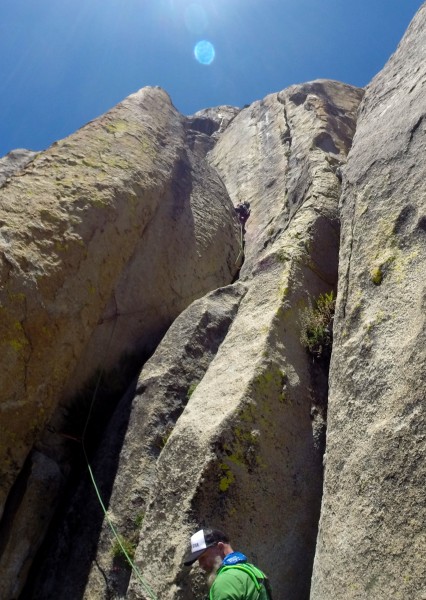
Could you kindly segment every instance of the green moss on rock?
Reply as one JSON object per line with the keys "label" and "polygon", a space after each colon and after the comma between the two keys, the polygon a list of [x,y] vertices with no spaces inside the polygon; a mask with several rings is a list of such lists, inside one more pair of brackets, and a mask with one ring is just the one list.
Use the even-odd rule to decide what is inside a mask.
{"label": "green moss on rock", "polygon": [[380,267],[375,267],[370,273],[370,277],[372,282],[376,285],[380,285],[382,283],[383,277],[383,273]]}

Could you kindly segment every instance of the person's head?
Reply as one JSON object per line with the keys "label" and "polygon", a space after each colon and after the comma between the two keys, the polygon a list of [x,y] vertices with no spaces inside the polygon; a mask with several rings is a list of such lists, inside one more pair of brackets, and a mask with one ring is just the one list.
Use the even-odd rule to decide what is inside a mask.
{"label": "person's head", "polygon": [[229,539],[221,530],[208,528],[200,530],[191,536],[191,548],[184,560],[184,565],[189,566],[198,560],[199,565],[207,574],[215,573],[225,557],[229,554],[233,552]]}

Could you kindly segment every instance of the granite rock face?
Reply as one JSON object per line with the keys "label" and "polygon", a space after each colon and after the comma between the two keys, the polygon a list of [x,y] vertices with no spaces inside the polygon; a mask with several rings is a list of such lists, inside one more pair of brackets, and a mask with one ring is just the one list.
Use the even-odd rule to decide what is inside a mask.
{"label": "granite rock face", "polygon": [[13,175],[19,172],[30,163],[37,154],[36,152],[24,149],[17,149],[10,152],[0,159],[0,187]]}
{"label": "granite rock face", "polygon": [[[246,290],[243,284],[237,283],[231,286],[221,288],[196,301],[174,321],[153,356],[144,366],[137,382],[122,399],[107,429],[102,443],[92,463],[94,474],[104,500],[108,499],[108,514],[120,535],[134,545],[138,542],[140,526],[144,519],[149,494],[156,485],[156,462],[176,422],[226,335]],[[130,574],[123,561],[111,551],[113,544],[111,530],[105,521],[90,481],[84,480],[74,495],[63,525],[58,529],[53,549],[37,570],[36,590],[31,595],[33,599],[59,597],[63,600],[78,598],[100,598],[119,597],[125,594]],[[68,575],[65,583],[62,576],[65,571]],[[116,473],[111,486],[111,473]],[[84,518],[78,518],[84,509]]]}
{"label": "granite rock face", "polygon": [[425,409],[426,385],[426,284],[426,65],[423,59],[426,47],[426,8],[425,4],[417,14],[396,52],[382,71],[367,88],[361,107],[355,139],[344,173],[344,187],[341,202],[342,228],[339,275],[339,291],[330,382],[325,485],[311,596],[313,600],[336,598],[347,600],[392,598],[420,600],[426,597],[425,551],[426,547],[425,463],[426,437]]}
{"label": "granite rock face", "polygon": [[[307,599],[321,502],[327,374],[316,368],[300,341],[300,315],[311,299],[336,288],[339,239],[338,204],[340,189],[338,169],[346,161],[362,91],[336,82],[319,81],[282,91],[240,112],[234,111],[221,132],[217,125],[217,110],[187,119],[184,127],[193,153],[201,160],[205,153],[218,180],[224,183],[235,206],[242,199],[251,201],[251,216],[245,227],[245,262],[238,282],[194,303],[176,320],[133,386],[129,388],[110,423],[92,466],[111,520],[128,542],[135,546],[138,567],[160,598],[191,600],[206,591],[204,581],[195,568],[191,573],[181,567],[190,532],[201,524],[218,524],[229,532],[237,546],[268,571],[276,588],[289,597]],[[111,551],[114,541],[89,483],[82,480],[64,514],[63,525],[50,535],[51,545],[24,592],[33,598],[100,598],[145,598],[144,586]],[[249,187],[240,196],[240,172],[254,173]],[[213,121],[209,126],[196,120],[201,118]],[[242,247],[233,262],[241,261]],[[274,171],[276,183],[270,183]]]}
{"label": "granite rock face", "polygon": [[[340,600],[425,599],[425,435],[426,289],[425,89],[426,5],[422,6],[391,61],[365,90],[324,79],[288,88],[240,110],[226,106],[203,110],[187,118],[178,113],[163,90],[148,88],[133,95],[104,116],[10,172],[0,189],[0,337],[1,501],[5,511],[0,526],[0,596],[8,600],[148,599],[147,583],[161,600],[196,600],[207,593],[204,574],[181,566],[191,533],[205,525],[227,530],[234,545],[269,574],[277,600]],[[69,435],[76,392],[100,369],[123,376],[135,356],[144,360],[153,352],[139,373],[126,380],[127,391],[98,427],[89,451],[92,471],[108,514],[106,519],[84,462],[74,456],[81,451],[81,435]],[[310,356],[300,342],[305,310],[321,294],[338,291],[330,379],[327,364]],[[129,569],[107,523],[111,522],[135,560],[135,570]],[[250,219],[240,227],[233,205],[250,203]],[[101,409],[106,410],[106,390],[101,390]]]}
{"label": "granite rock face", "polygon": [[[337,212],[340,184],[335,168],[345,162],[355,125],[355,114],[363,92],[336,82],[320,81],[287,89],[241,111],[223,133],[209,156],[225,183],[235,205],[240,200],[241,172],[253,177],[243,196],[251,202],[252,214],[246,226],[246,259],[240,277],[247,289],[231,327],[181,415],[157,461],[157,473],[151,488],[136,554],[139,567],[160,598],[193,600],[206,591],[196,568],[191,573],[181,565],[191,531],[204,524],[218,524],[230,534],[235,544],[269,573],[279,597],[308,598],[322,488],[322,447],[319,429],[324,425],[322,407],[327,386],[312,374],[312,360],[300,343],[300,313],[311,298],[336,287],[339,234]],[[132,576],[128,593],[129,598],[147,598],[137,578]],[[269,186],[273,172],[278,182]],[[330,140],[326,146],[318,143],[320,139]],[[304,184],[297,193],[297,180]]]}
{"label": "granite rock face", "polygon": [[[108,370],[118,365],[120,357],[152,351],[172,321],[196,298],[222,285],[230,283],[238,270],[237,260],[240,248],[239,227],[232,205],[223,183],[201,154],[188,148],[186,119],[176,111],[166,93],[157,88],[145,88],[127,99],[108,113],[34,158],[23,171],[10,178],[0,190],[0,366],[2,377],[0,396],[0,415],[2,434],[0,445],[0,515],[4,509],[6,498],[33,444],[41,438],[44,427],[55,412],[54,426],[60,431],[61,415],[82,385],[100,369]],[[43,435],[42,452],[55,459],[61,436]]]}
{"label": "granite rock face", "polygon": [[354,112],[363,93],[359,90],[355,93],[349,86],[336,82],[319,80],[314,82],[291,87],[277,94],[272,94],[242,110],[232,121],[211,154],[211,162],[218,170],[235,205],[245,201],[250,202],[252,212],[245,237],[245,260],[240,275],[242,279],[248,278],[261,257],[268,254],[275,241],[283,235],[292,219],[306,202],[314,204],[318,198],[329,197],[335,200],[336,192],[333,186],[340,168],[345,162],[355,129]]}

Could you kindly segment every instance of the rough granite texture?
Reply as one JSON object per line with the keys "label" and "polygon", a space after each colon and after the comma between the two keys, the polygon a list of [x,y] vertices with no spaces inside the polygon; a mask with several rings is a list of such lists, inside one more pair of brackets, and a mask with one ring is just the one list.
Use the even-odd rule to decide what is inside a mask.
{"label": "rough granite texture", "polygon": [[[0,598],[25,600],[143,600],[151,596],[117,553],[89,478],[78,471],[87,466],[67,454],[79,439],[65,439],[71,419],[73,393],[101,366],[119,371],[132,361],[124,354],[156,351],[122,397],[90,461],[109,515],[124,540],[135,547],[137,566],[160,600],[198,600],[208,592],[200,569],[181,566],[191,532],[206,524],[227,530],[236,549],[243,551],[271,576],[275,600],[425,600],[425,468],[426,256],[425,143],[426,123],[426,4],[419,11],[394,56],[364,92],[337,82],[322,80],[291,87],[242,109],[217,106],[183,118],[161,89],[143,89],[100,118],[38,156],[0,159],[0,169],[15,165],[0,189],[0,427],[0,506],[5,506],[0,528]],[[301,317],[306,305],[320,294],[338,286],[327,427],[327,447],[324,453],[328,388],[327,373],[300,345]],[[243,254],[240,228],[231,205],[249,200],[252,213],[245,227],[244,260],[237,283],[220,287],[236,278]],[[359,122],[351,148],[359,105]]]}
{"label": "rough granite texture", "polygon": [[6,183],[13,175],[18,174],[30,163],[37,154],[37,152],[25,149],[17,149],[0,158],[0,187]]}
{"label": "rough granite texture", "polygon": [[354,131],[354,112],[363,92],[348,92],[351,88],[341,83],[320,80],[306,84],[293,86],[277,94],[272,94],[244,109],[232,120],[218,144],[211,154],[211,161],[218,169],[234,203],[250,201],[252,213],[247,225],[245,259],[240,276],[243,280],[248,277],[261,256],[269,254],[270,248],[286,229],[292,218],[307,201],[313,203],[324,194],[329,195],[329,183],[346,159]]}
{"label": "rough granite texture", "polygon": [[[201,153],[188,148],[186,119],[176,111],[166,93],[158,88],[145,88],[125,100],[111,111],[34,158],[19,175],[12,176],[0,190],[0,369],[2,376],[0,395],[0,516],[4,509],[6,498],[30,450],[55,410],[55,426],[60,432],[61,411],[81,387],[101,367],[106,370],[118,365],[122,355],[152,351],[170,324],[193,300],[218,287],[230,283],[237,272],[240,246],[238,222],[224,185]],[[44,435],[42,451],[56,460],[63,437]],[[44,526],[29,513],[29,518],[41,536]]]}
{"label": "rough granite texture", "polygon": [[426,8],[425,4],[417,14],[397,50],[383,70],[368,87],[361,107],[355,140],[344,173],[344,188],[341,202],[342,230],[339,275],[339,290],[330,381],[325,484],[311,595],[312,600],[385,600],[423,600],[426,596],[426,505],[425,501],[426,467],[425,459],[426,441],[425,405],[426,389],[426,286],[426,62]]}
{"label": "rough granite texture", "polygon": [[[221,288],[196,301],[175,320],[152,357],[144,366],[137,382],[122,399],[105,433],[103,441],[91,464],[104,501],[108,503],[108,513],[120,535],[134,544],[138,543],[140,526],[145,514],[148,497],[156,478],[156,462],[176,422],[223,340],[234,318],[246,290],[243,284],[237,283],[231,286]],[[51,551],[37,570],[36,590],[31,595],[32,599],[60,598],[64,600],[84,597],[89,599],[119,597],[126,592],[130,574],[123,561],[112,554],[113,536],[102,514],[91,482],[85,479],[73,495],[70,508],[55,536]],[[66,583],[61,575],[67,573]],[[84,506],[84,518],[80,517]]]}
{"label": "rough granite texture", "polygon": [[[336,82],[318,81],[273,95],[240,112],[223,133],[209,157],[223,178],[234,204],[240,199],[238,183],[242,172],[253,173],[252,190],[246,189],[245,198],[252,202],[252,215],[247,223],[246,258],[242,272],[247,291],[227,335],[189,401],[159,457],[136,554],[138,566],[159,597],[165,600],[192,600],[206,593],[199,572],[181,567],[190,533],[203,524],[219,525],[229,532],[235,544],[270,574],[275,589],[281,590],[277,598],[308,599],[322,488],[322,448],[317,420],[321,420],[321,390],[313,387],[312,361],[300,343],[300,312],[317,294],[333,289],[336,283],[339,231],[337,212],[340,184],[334,170],[345,161],[355,126],[355,114],[363,91]],[[127,596],[131,598],[147,598],[134,575]],[[283,141],[282,130],[287,123],[288,138]],[[269,185],[274,174],[278,185]]]}

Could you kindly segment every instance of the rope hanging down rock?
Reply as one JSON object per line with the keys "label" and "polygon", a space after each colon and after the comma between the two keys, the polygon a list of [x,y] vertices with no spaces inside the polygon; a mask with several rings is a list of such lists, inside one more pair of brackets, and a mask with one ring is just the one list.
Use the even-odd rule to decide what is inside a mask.
{"label": "rope hanging down rock", "polygon": [[87,453],[85,443],[85,438],[90,419],[92,414],[93,408],[104,372],[104,366],[106,363],[116,328],[118,312],[117,312],[108,342],[105,348],[105,354],[101,366],[91,401],[81,440],[84,456],[92,484],[106,520],[114,537],[119,545],[121,550],[133,572],[144,590],[152,600],[158,600],[157,596],[142,575],[140,570],[129,555],[121,539],[109,517],[92,470]]}

